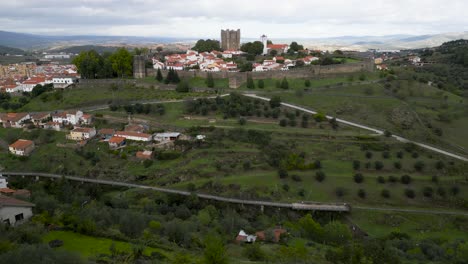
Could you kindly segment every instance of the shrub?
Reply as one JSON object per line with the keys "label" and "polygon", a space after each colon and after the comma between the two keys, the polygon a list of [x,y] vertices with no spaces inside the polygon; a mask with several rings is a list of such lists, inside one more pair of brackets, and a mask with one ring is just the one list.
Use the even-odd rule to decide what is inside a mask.
{"label": "shrub", "polygon": [[401,179],[401,183],[406,184],[410,184],[412,179],[411,178],[409,175],[403,175],[402,177],[401,175],[400,181]]}
{"label": "shrub", "polygon": [[258,80],[258,85],[257,83],[258,88],[262,88],[260,89],[264,88],[264,80],[260,79],[262,80]]}
{"label": "shrub", "polygon": [[417,152],[413,152],[412,155],[412,157],[416,159],[417,157],[418,159],[419,155]]}
{"label": "shrub", "polygon": [[361,165],[360,161],[356,160],[353,161],[353,166],[354,170],[359,170]]}
{"label": "shrub", "polygon": [[393,162],[395,163],[393,164],[395,169],[401,169],[402,167],[402,165],[400,161],[395,161],[397,162]]}
{"label": "shrub", "polygon": [[322,182],[326,177],[325,173],[321,171],[317,171],[315,177],[315,178],[318,182]]}
{"label": "shrub", "polygon": [[424,167],[425,167],[425,163],[422,161],[417,161],[414,165],[415,170],[419,171],[423,171]]}
{"label": "shrub", "polygon": [[387,189],[383,189],[381,192],[381,196],[385,198],[390,198],[390,191]]}
{"label": "shrub", "polygon": [[279,123],[280,126],[285,127],[287,126],[288,122],[288,120],[286,119],[281,119]]}
{"label": "shrub", "polygon": [[439,161],[436,162],[435,167],[437,170],[442,170],[445,166],[444,162],[443,162],[439,160]]}
{"label": "shrub", "polygon": [[305,87],[310,87],[311,85],[311,84],[310,80],[306,79],[308,80],[305,80]]}
{"label": "shrub", "polygon": [[240,119],[239,117],[238,123],[243,126],[244,125],[246,124],[247,120],[245,118],[241,117]]}
{"label": "shrub", "polygon": [[281,167],[278,171],[278,174],[281,179],[287,178],[288,177],[288,173],[286,169],[282,168]]}
{"label": "shrub", "polygon": [[385,178],[382,176],[378,176],[377,181],[379,183],[384,184],[385,182]]}
{"label": "shrub", "polygon": [[392,183],[396,183],[398,180],[399,179],[395,176],[389,176],[388,179],[388,181]]}
{"label": "shrub", "polygon": [[143,164],[145,168],[149,168],[153,163],[153,161],[148,159],[146,160],[145,161],[144,159]]}
{"label": "shrub", "polygon": [[301,182],[302,180],[302,178],[298,175],[294,174],[293,176],[292,174],[292,180],[296,182]]}
{"label": "shrub", "polygon": [[437,194],[442,197],[445,197],[446,196],[446,192],[444,188],[440,187],[438,187],[437,190]]}
{"label": "shrub", "polygon": [[335,190],[335,193],[337,197],[343,197],[345,195],[346,191],[345,189],[341,187],[337,187]]}
{"label": "shrub", "polygon": [[432,179],[431,179],[433,183],[438,183],[439,181],[439,180],[438,176],[432,176]]}
{"label": "shrub", "polygon": [[367,151],[365,155],[367,159],[371,159],[372,157],[372,152]]}
{"label": "shrub", "polygon": [[405,189],[405,196],[411,199],[414,199],[415,198],[415,194],[414,190],[410,189]]}
{"label": "shrub", "polygon": [[372,164],[370,163],[372,162],[366,162],[365,167],[366,169],[370,169]]}
{"label": "shrub", "polygon": [[288,184],[284,184],[282,187],[282,188],[284,191],[288,192],[290,188]]}
{"label": "shrub", "polygon": [[254,243],[252,244],[246,245],[243,252],[246,257],[251,261],[255,261],[255,262],[259,261],[263,261],[266,257],[267,256],[265,252],[260,248],[260,244],[258,243]]}
{"label": "shrub", "polygon": [[450,190],[452,195],[455,196],[457,196],[459,194],[459,190],[460,191],[458,186],[452,186]]}
{"label": "shrub", "polygon": [[375,169],[378,170],[382,170],[384,166],[384,164],[380,161],[375,161],[375,162],[374,166],[375,164]]}
{"label": "shrub", "polygon": [[404,155],[405,154],[401,151],[400,151],[398,152],[397,153],[397,158],[402,159]]}
{"label": "shrub", "polygon": [[426,197],[430,197],[428,198],[432,197],[433,193],[433,188],[431,187],[424,187],[423,191],[423,195]]}
{"label": "shrub", "polygon": [[363,199],[367,198],[366,197],[366,193],[364,189],[359,189],[358,192],[358,196]]}
{"label": "shrub", "polygon": [[361,183],[364,181],[364,178],[362,174],[360,173],[358,173],[354,175],[354,180],[355,182],[360,184]]}
{"label": "shrub", "polygon": [[390,153],[388,151],[384,151],[382,154],[382,156],[384,159],[388,159],[390,157]]}
{"label": "shrub", "polygon": [[314,163],[314,168],[317,169],[321,169],[322,167],[321,161],[319,160],[315,160]]}
{"label": "shrub", "polygon": [[386,130],[385,129],[384,134],[386,137],[391,137],[392,135],[392,133],[390,131]]}

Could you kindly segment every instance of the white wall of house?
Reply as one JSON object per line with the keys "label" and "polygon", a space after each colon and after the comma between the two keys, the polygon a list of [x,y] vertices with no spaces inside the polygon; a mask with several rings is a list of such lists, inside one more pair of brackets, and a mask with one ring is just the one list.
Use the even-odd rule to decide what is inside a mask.
{"label": "white wall of house", "polygon": [[[32,209],[31,207],[15,206],[3,206],[5,207],[0,207],[0,220],[2,223],[6,223],[8,221],[10,225],[15,225],[20,224],[26,221],[33,216]],[[17,221],[16,218],[21,218],[21,213],[23,219]]]}

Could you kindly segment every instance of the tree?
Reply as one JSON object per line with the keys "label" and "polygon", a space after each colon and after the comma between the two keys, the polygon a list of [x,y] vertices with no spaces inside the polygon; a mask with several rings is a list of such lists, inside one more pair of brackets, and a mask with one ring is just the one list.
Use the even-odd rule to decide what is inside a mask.
{"label": "tree", "polygon": [[401,183],[406,184],[410,184],[412,179],[411,178],[409,175],[405,175],[401,176]]}
{"label": "tree", "polygon": [[258,88],[263,89],[264,87],[264,81],[265,80],[261,79],[257,81],[259,82],[257,84]]}
{"label": "tree", "polygon": [[161,70],[158,68],[156,76],[156,80],[160,82],[164,81],[163,80],[163,78]]}
{"label": "tree", "polygon": [[253,79],[251,75],[248,75],[247,80],[247,88],[249,89],[253,89],[255,88],[255,84]]}
{"label": "tree", "polygon": [[310,213],[303,217],[298,220],[298,225],[302,236],[317,242],[322,242],[324,233],[324,231],[321,225],[313,219]]}
{"label": "tree", "polygon": [[132,56],[128,50],[124,48],[118,48],[117,51],[110,56],[110,60],[111,62],[112,68],[117,74],[117,76],[121,76],[122,78],[125,76],[132,76],[133,65],[133,61]]}
{"label": "tree", "polygon": [[280,126],[282,127],[286,127],[288,123],[288,120],[286,119],[281,119],[279,123]]}
{"label": "tree", "polygon": [[266,257],[266,253],[260,248],[260,244],[256,243],[252,243],[254,244],[246,245],[246,246],[243,253],[250,261],[263,261]]}
{"label": "tree", "polygon": [[358,196],[363,199],[367,198],[366,197],[366,193],[364,189],[359,189],[358,192]]}
{"label": "tree", "polygon": [[414,164],[414,168],[418,171],[422,171],[424,169],[425,165],[426,164],[422,161],[418,161]]}
{"label": "tree", "polygon": [[311,85],[311,83],[309,79],[306,79],[305,82],[305,87],[310,87]]}
{"label": "tree", "polygon": [[211,73],[208,73],[207,76],[206,83],[207,87],[212,88],[214,87],[214,79]]}
{"label": "tree", "polygon": [[284,77],[281,83],[281,88],[284,89],[289,89],[289,84],[286,78],[287,77]]}
{"label": "tree", "polygon": [[260,41],[254,41],[256,42],[252,42],[244,43],[241,47],[241,51],[246,52],[253,55],[259,55],[263,53],[264,44]]}
{"label": "tree", "polygon": [[321,171],[317,171],[315,177],[315,178],[318,182],[322,182],[326,177],[325,173]]}
{"label": "tree", "polygon": [[354,160],[353,163],[353,169],[355,170],[359,170],[361,166],[361,164],[359,160]]}
{"label": "tree", "polygon": [[278,96],[274,96],[270,99],[269,103],[271,108],[273,108],[280,107],[281,105],[281,98]]}
{"label": "tree", "polygon": [[385,198],[390,198],[390,191],[387,189],[383,189],[381,192],[381,196]]}
{"label": "tree", "polygon": [[183,81],[177,84],[176,91],[181,93],[185,93],[190,92],[191,88],[187,80],[183,80]]}
{"label": "tree", "polygon": [[300,50],[302,50],[305,48],[301,45],[300,45],[296,42],[292,42],[289,47],[288,53],[290,51],[296,52]]}
{"label": "tree", "polygon": [[383,162],[379,161],[375,161],[374,166],[375,164],[375,169],[378,170],[382,170],[384,166]]}
{"label": "tree", "polygon": [[407,197],[411,199],[415,198],[415,194],[414,190],[410,189],[405,189],[405,193],[406,197]]}
{"label": "tree", "polygon": [[206,39],[208,40],[205,40],[201,39],[197,41],[194,47],[191,49],[199,52],[206,52],[217,51],[221,51],[220,42],[216,40]]}
{"label": "tree", "polygon": [[345,244],[351,239],[352,235],[347,225],[341,223],[337,221],[332,221],[325,225],[323,229],[324,229],[324,239],[327,244],[336,245],[341,245]]}
{"label": "tree", "polygon": [[204,245],[204,263],[209,264],[225,264],[229,263],[228,258],[224,244],[220,237],[216,235],[210,235],[205,238]]}
{"label": "tree", "polygon": [[364,178],[362,174],[360,173],[356,173],[354,176],[354,181],[357,183],[362,183],[364,180]]}
{"label": "tree", "polygon": [[75,64],[82,78],[87,79],[93,79],[98,77],[98,73],[103,64],[103,58],[94,50],[91,50],[87,51],[83,51],[71,61],[73,62],[71,63]]}
{"label": "tree", "polygon": [[241,126],[245,125],[247,121],[244,117],[239,118],[239,121],[238,121]]}

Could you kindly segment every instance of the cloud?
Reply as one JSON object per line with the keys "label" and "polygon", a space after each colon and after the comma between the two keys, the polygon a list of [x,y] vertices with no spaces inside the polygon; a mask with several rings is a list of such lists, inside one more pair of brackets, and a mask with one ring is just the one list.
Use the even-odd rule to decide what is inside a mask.
{"label": "cloud", "polygon": [[319,37],[351,35],[427,34],[468,30],[468,17],[464,13],[468,8],[468,3],[464,0],[453,0],[449,1],[435,0],[418,1],[414,0],[396,0],[390,1],[376,0],[346,1],[330,0],[326,1],[296,0],[281,1],[277,0],[238,0],[234,1],[218,0],[132,0],[128,1],[108,0],[41,0],[0,1],[0,26],[2,30],[36,33],[78,35],[112,35],[157,36],[199,38],[206,37],[219,37],[220,28],[240,28],[244,37],[257,37],[264,33],[273,37]]}

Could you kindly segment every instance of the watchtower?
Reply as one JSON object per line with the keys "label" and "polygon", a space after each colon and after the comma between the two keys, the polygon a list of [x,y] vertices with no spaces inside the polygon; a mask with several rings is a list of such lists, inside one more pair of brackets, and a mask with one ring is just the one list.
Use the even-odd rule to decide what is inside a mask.
{"label": "watchtower", "polygon": [[133,74],[134,78],[142,78],[146,77],[145,60],[145,56],[141,55],[135,55],[133,59]]}

